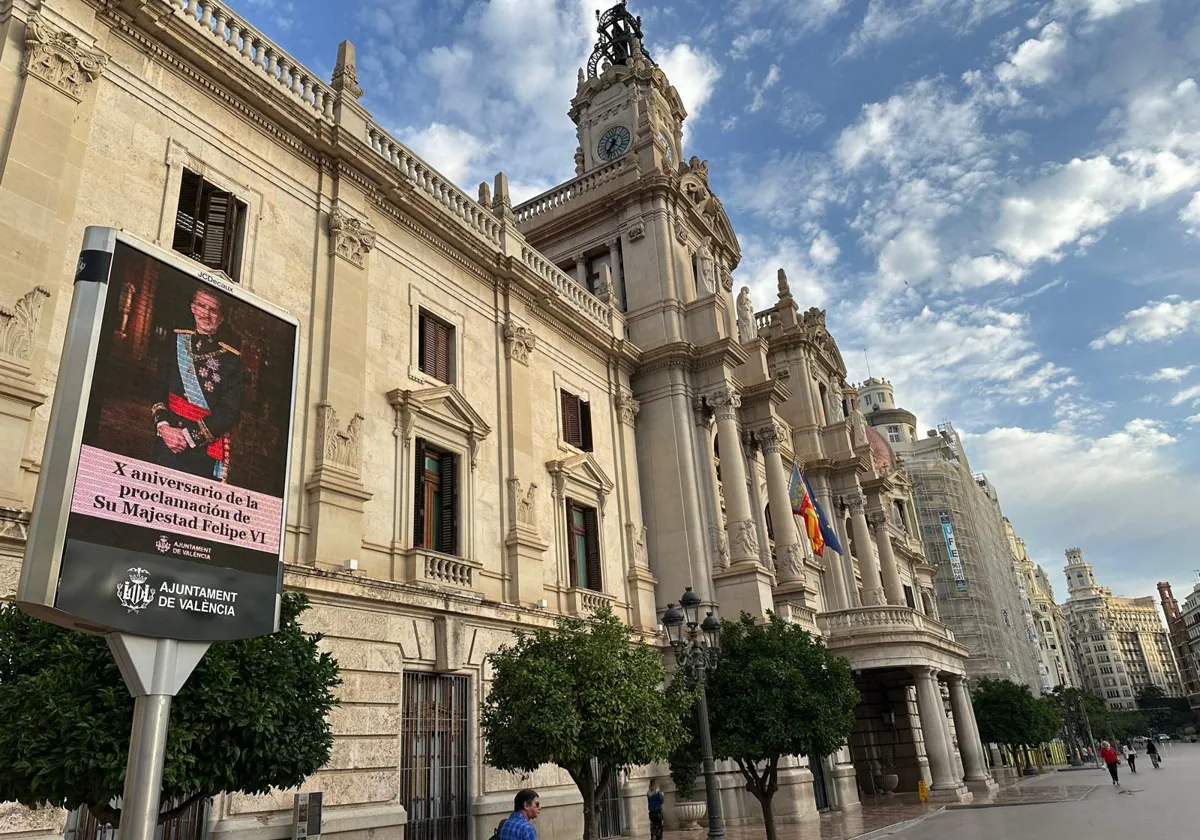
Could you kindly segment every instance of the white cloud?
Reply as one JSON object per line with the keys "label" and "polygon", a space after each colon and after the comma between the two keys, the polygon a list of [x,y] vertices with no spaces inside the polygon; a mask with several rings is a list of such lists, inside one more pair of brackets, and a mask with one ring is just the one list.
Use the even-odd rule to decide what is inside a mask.
{"label": "white cloud", "polygon": [[1100,349],[1108,345],[1117,345],[1127,343],[1141,343],[1168,340],[1188,332],[1200,330],[1200,300],[1186,300],[1177,295],[1170,295],[1162,300],[1148,303],[1125,314],[1120,325],[1111,329],[1102,336],[1091,342],[1092,349]]}
{"label": "white cloud", "polygon": [[1025,270],[1004,258],[988,255],[969,258],[959,258],[950,267],[951,286],[960,289],[969,289],[988,285],[1000,281],[1014,283],[1019,282],[1026,274]]}
{"label": "white cloud", "polygon": [[836,262],[840,254],[840,250],[832,236],[826,230],[820,230],[809,247],[808,254],[811,261],[818,266],[826,267]]}
{"label": "white cloud", "polygon": [[435,122],[421,129],[406,129],[401,132],[401,140],[451,181],[461,186],[468,183],[467,179],[478,163],[486,159],[494,146],[461,129],[441,123]]}
{"label": "white cloud", "polygon": [[746,109],[750,113],[754,113],[760,110],[765,104],[765,93],[780,80],[781,76],[779,65],[771,64],[761,83],[754,85],[753,80],[753,73],[747,73],[746,80],[747,87],[753,92],[753,99]]}
{"label": "white cloud", "polygon": [[754,48],[768,42],[771,35],[770,29],[753,29],[738,35],[733,38],[729,55],[736,60],[746,59]]}
{"label": "white cloud", "polygon": [[[827,265],[814,260],[811,255],[815,249],[826,258],[829,254],[824,245],[818,247],[817,242],[828,235],[821,232],[807,248],[793,236],[767,239],[752,235],[743,235],[741,239],[743,259],[735,273],[735,284],[748,286],[756,310],[767,309],[777,301],[777,270],[782,267],[786,271],[792,296],[801,309],[825,305],[829,297],[830,279],[823,272]],[[832,247],[836,258],[836,245],[829,238],[828,245]]]}
{"label": "white cloud", "polygon": [[[1001,491],[1005,511],[1029,543],[1031,554],[1061,559],[1066,545],[1081,545],[1105,584],[1125,593],[1153,594],[1154,581],[1191,571],[1184,558],[1192,556],[1194,511],[1200,506],[1200,481],[1173,452],[1176,441],[1157,420],[1138,418],[1103,436],[1061,429],[1038,431],[1012,427],[992,429],[982,434],[964,435],[973,469],[983,470]],[[1154,564],[1130,563],[1130,557],[1156,557]]]}
{"label": "white cloud", "polygon": [[1179,219],[1187,225],[1187,232],[1194,236],[1200,237],[1200,192],[1195,192],[1188,204],[1179,212]]}
{"label": "white cloud", "polygon": [[1052,21],[1041,30],[1039,37],[1029,39],[1020,44],[1007,60],[994,68],[996,76],[1001,83],[1013,87],[1020,87],[1045,84],[1053,79],[1063,56],[1066,52],[1066,28],[1060,23]]}
{"label": "white cloud", "polygon": [[903,3],[892,0],[870,0],[864,18],[852,34],[845,50],[845,55],[854,56],[863,53],[867,48],[890,41],[920,22],[929,19],[942,26],[961,32],[972,28],[983,20],[1007,9],[1013,5],[1013,0],[907,0]]}
{"label": "white cloud", "polygon": [[1188,417],[1185,422],[1192,424],[1200,424],[1200,414],[1196,414]]}
{"label": "white cloud", "polygon": [[686,43],[679,43],[663,51],[654,53],[655,60],[678,92],[689,115],[685,123],[685,141],[689,133],[689,127],[697,122],[702,110],[711,97],[722,71],[719,65],[710,53]]}
{"label": "white cloud", "polygon": [[1176,406],[1189,403],[1193,406],[1200,406],[1200,385],[1196,385],[1183,390],[1174,395],[1171,401],[1171,405]]}
{"label": "white cloud", "polygon": [[1198,366],[1193,364],[1183,367],[1164,367],[1148,375],[1138,377],[1146,382],[1181,382],[1191,371],[1195,370]]}
{"label": "white cloud", "polygon": [[881,251],[878,260],[878,270],[881,282],[885,288],[896,289],[905,284],[913,284],[929,279],[940,269],[940,249],[926,230],[919,228],[907,228],[885,245]]}
{"label": "white cloud", "polygon": [[1082,12],[1086,20],[1093,22],[1113,17],[1136,7],[1156,2],[1158,0],[1058,0],[1054,7],[1056,13],[1065,14],[1074,14]]}

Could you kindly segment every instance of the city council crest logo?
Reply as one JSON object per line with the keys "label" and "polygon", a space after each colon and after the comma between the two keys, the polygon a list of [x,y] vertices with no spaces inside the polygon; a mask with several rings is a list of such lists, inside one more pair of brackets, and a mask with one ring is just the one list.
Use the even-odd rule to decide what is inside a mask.
{"label": "city council crest logo", "polygon": [[171,550],[172,546],[171,542],[166,535],[160,535],[155,544],[156,549],[161,553],[166,554]]}
{"label": "city council crest logo", "polygon": [[156,592],[154,588],[147,585],[149,574],[146,570],[139,567],[128,569],[128,580],[118,583],[116,590],[117,600],[131,613],[138,613],[153,603]]}

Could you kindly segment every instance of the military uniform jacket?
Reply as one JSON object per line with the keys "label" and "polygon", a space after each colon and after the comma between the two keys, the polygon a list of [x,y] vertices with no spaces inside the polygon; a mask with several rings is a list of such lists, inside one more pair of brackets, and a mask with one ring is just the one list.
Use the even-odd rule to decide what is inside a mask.
{"label": "military uniform jacket", "polygon": [[[199,475],[210,470],[207,477],[222,481],[226,480],[229,466],[229,433],[240,417],[244,380],[244,366],[240,350],[229,342],[188,329],[176,329],[174,351],[164,362],[166,400],[152,407],[155,426],[164,423],[183,430],[190,447],[181,454],[183,463],[173,465]],[[210,461],[195,456],[204,453]]]}

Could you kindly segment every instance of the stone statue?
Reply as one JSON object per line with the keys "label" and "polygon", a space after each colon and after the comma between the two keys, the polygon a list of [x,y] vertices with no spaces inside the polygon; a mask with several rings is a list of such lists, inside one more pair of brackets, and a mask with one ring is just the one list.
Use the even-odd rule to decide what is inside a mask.
{"label": "stone statue", "polygon": [[702,295],[716,294],[715,266],[712,254],[708,247],[710,240],[706,237],[696,251],[697,281],[698,289]]}
{"label": "stone statue", "polygon": [[738,296],[736,304],[737,309],[739,340],[743,343],[757,337],[757,329],[753,307],[748,286],[743,286]]}

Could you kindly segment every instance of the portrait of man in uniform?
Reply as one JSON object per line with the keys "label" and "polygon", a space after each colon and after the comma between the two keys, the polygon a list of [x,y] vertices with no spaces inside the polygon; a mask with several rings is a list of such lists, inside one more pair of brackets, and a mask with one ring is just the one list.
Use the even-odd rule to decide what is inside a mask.
{"label": "portrait of man in uniform", "polygon": [[245,374],[240,341],[237,336],[221,331],[224,318],[220,298],[202,287],[193,294],[190,305],[193,327],[174,329],[174,341],[168,345],[168,358],[162,359],[159,368],[163,376],[159,400],[151,408],[155,433],[151,460],[158,465],[223,482],[228,480],[230,461],[230,433],[241,417]]}

